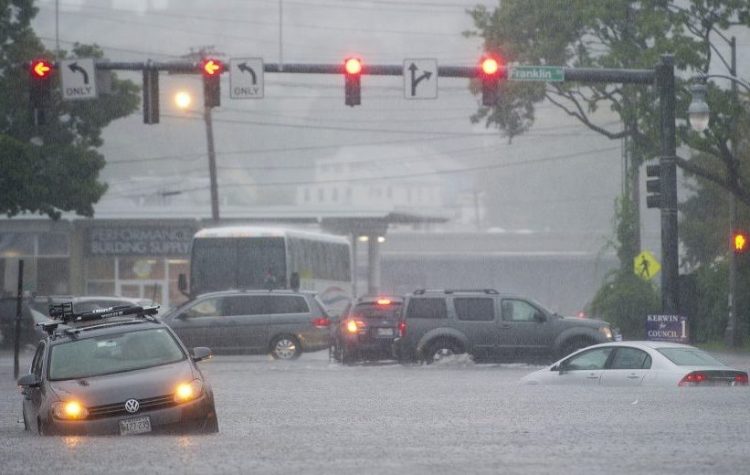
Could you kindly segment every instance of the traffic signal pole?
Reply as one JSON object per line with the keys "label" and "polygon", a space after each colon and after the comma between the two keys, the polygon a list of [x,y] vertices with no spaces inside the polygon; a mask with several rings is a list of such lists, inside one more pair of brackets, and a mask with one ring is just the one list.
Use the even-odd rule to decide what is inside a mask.
{"label": "traffic signal pole", "polygon": [[[658,65],[652,69],[562,68],[565,82],[639,84],[656,86],[659,98],[661,119],[660,174],[661,241],[663,268],[661,276],[662,298],[662,313],[676,315],[679,307],[678,286],[678,238],[677,215],[675,109],[676,97],[673,56],[665,54]],[[96,68],[103,70],[142,70],[147,67],[152,70],[176,73],[200,73],[201,62],[155,62],[141,63],[96,61]],[[336,64],[305,64],[293,63],[277,64],[263,63],[263,72],[270,73],[334,74],[344,76],[348,74],[344,63]],[[206,106],[204,117],[206,122],[211,180],[212,213],[214,220],[218,220],[218,188],[216,184],[216,161],[213,149],[213,133],[211,119],[211,107]],[[484,74],[482,65],[474,66],[439,66],[436,71],[439,77],[482,79]],[[363,62],[359,74],[381,76],[403,76],[404,65],[369,65]],[[497,74],[502,78],[508,77],[506,64],[499,64]]]}
{"label": "traffic signal pole", "polygon": [[208,106],[204,106],[204,116],[206,131],[207,147],[209,167],[210,187],[210,192],[212,216],[212,220],[217,223],[220,219],[219,210],[219,204],[216,159],[214,145],[214,139],[212,121],[212,108]]}

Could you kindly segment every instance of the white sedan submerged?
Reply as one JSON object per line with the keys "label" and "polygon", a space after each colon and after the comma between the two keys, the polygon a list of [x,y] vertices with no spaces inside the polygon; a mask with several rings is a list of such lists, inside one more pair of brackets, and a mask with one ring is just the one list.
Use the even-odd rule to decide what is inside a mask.
{"label": "white sedan submerged", "polygon": [[631,341],[599,344],[582,349],[556,362],[550,366],[525,376],[521,381],[526,384],[565,384],[623,386],[651,385],[666,386],[748,386],[748,373],[728,366],[701,350],[692,346],[674,343],[649,341]]}

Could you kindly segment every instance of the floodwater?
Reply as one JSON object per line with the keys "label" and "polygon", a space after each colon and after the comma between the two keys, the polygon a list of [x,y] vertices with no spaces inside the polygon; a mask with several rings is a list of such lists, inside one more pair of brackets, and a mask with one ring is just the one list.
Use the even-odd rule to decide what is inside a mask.
{"label": "floodwater", "polygon": [[[476,365],[463,357],[431,366],[405,366],[389,363],[345,367],[328,360],[327,352],[318,352],[292,362],[276,362],[264,356],[219,356],[201,364],[214,388],[221,433],[207,436],[65,437],[41,438],[25,433],[19,422],[21,397],[12,380],[12,357],[0,354],[0,457],[3,474],[52,473],[511,473],[744,473],[750,472],[750,388],[618,388],[522,386],[517,380],[538,367],[525,365]],[[746,370],[750,367],[750,355],[729,355],[729,363]]]}

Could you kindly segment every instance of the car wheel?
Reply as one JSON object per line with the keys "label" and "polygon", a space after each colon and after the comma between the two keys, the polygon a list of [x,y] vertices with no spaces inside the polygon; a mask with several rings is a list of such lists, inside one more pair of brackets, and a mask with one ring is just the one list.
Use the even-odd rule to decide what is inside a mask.
{"label": "car wheel", "polygon": [[218,419],[215,412],[207,418],[203,431],[204,434],[211,434],[218,433],[219,431]]}
{"label": "car wheel", "polygon": [[349,365],[353,364],[356,360],[356,353],[347,347],[346,345],[341,345],[341,362],[345,365]]}
{"label": "car wheel", "polygon": [[37,427],[38,435],[42,436],[46,436],[49,435],[49,432],[46,425],[42,423],[40,418],[38,418],[37,421]]}
{"label": "car wheel", "polygon": [[566,356],[578,350],[594,344],[592,341],[586,338],[572,338],[562,343],[558,356],[561,358]]}
{"label": "car wheel", "polygon": [[281,335],[274,339],[271,344],[271,355],[274,359],[283,360],[290,360],[297,359],[301,354],[301,347],[298,340],[294,336],[288,335]]}
{"label": "car wheel", "polygon": [[462,353],[461,349],[456,344],[449,340],[439,340],[428,346],[428,350],[425,355],[425,363],[430,364],[450,357]]}

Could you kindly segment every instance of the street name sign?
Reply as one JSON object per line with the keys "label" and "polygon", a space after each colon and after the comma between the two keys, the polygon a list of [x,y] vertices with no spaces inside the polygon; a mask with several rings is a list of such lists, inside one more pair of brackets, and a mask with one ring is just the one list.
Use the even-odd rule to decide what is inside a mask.
{"label": "street name sign", "polygon": [[262,58],[232,58],[230,61],[230,98],[235,99],[260,99],[264,97],[264,67]]}
{"label": "street name sign", "polygon": [[554,66],[525,66],[511,66],[508,76],[508,80],[519,81],[529,81],[552,82],[563,82],[565,79],[564,70],[562,67]]}
{"label": "street name sign", "polygon": [[406,99],[436,99],[438,95],[438,86],[437,82],[438,76],[438,70],[437,59],[405,59],[403,68],[404,86],[404,95]]}
{"label": "street name sign", "polygon": [[79,59],[61,60],[59,69],[61,77],[62,96],[64,100],[95,99],[97,96],[97,87],[95,62],[93,58],[77,58]]}

